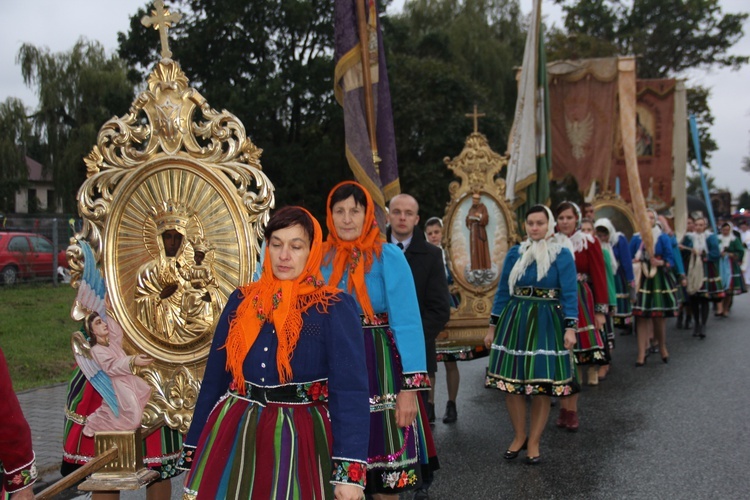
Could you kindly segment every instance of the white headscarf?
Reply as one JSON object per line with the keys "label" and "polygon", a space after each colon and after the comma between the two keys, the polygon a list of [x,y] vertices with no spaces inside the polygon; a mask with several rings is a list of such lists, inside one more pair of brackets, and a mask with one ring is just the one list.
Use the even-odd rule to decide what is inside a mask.
{"label": "white headscarf", "polygon": [[599,218],[594,224],[595,229],[598,227],[603,227],[609,232],[609,239],[607,243],[601,242],[601,247],[603,252],[609,252],[611,268],[613,273],[616,273],[619,266],[619,263],[615,257],[613,249],[613,244],[616,244],[619,237],[611,221],[607,218]]}
{"label": "white headscarf", "polygon": [[535,241],[528,237],[519,247],[519,253],[520,257],[515,263],[510,273],[509,280],[509,287],[511,295],[517,281],[524,275],[528,267],[532,262],[536,262],[537,270],[537,281],[542,280],[547,274],[563,246],[550,237],[554,235],[554,217],[550,209],[546,206],[542,205],[548,217],[548,228],[545,236],[541,239]]}

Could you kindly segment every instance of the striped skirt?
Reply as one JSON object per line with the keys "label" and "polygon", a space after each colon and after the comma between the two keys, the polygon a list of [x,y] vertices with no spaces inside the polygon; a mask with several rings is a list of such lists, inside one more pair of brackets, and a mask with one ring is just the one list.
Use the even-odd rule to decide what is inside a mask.
{"label": "striped skirt", "polygon": [[616,310],[612,317],[615,327],[624,328],[629,328],[632,321],[632,303],[630,297],[630,286],[625,277],[619,272],[614,276],[616,295]]}
{"label": "striped skirt", "polygon": [[[80,369],[76,368],[68,386],[63,434],[63,459],[60,472],[63,477],[73,472],[82,465],[87,463],[96,456],[94,437],[84,436],[83,431],[87,416],[94,412],[102,404],[102,397],[86,379]],[[154,432],[145,438],[143,448],[143,461],[147,467],[158,472],[161,479],[168,479],[182,472],[175,467],[182,447],[182,434],[164,425],[159,432]]]}
{"label": "striped skirt", "polygon": [[[676,315],[680,304],[677,299],[676,292],[676,283],[667,275],[668,271],[662,267],[658,267],[653,277],[649,277],[650,272],[642,272],[637,294],[636,302],[633,308],[633,315],[646,318],[671,317]],[[645,269],[650,269],[650,265],[647,263]]]}
{"label": "striped skirt", "polygon": [[397,425],[395,416],[396,396],[402,389],[403,372],[397,347],[386,314],[378,314],[372,324],[363,319],[363,326],[370,395],[370,439],[368,453],[368,466],[366,490],[367,494],[395,494],[417,488],[421,485],[423,476],[438,467],[435,449],[425,409],[421,402],[418,417],[412,425],[402,428]]}
{"label": "striped skirt", "polygon": [[331,451],[332,437],[326,402],[321,401],[305,404],[268,403],[265,408],[230,391],[212,411],[199,441],[186,484],[184,498],[197,499],[242,498],[247,499],[333,499]]}
{"label": "striped skirt", "polygon": [[732,295],[738,295],[746,293],[747,289],[740,263],[734,256],[730,257],[731,267],[731,278],[726,290],[726,293]]}
{"label": "striped skirt", "polygon": [[565,396],[573,394],[580,390],[576,375],[574,360],[569,351],[564,348],[564,325],[558,300],[527,297],[512,296],[499,318],[490,352],[489,363],[485,384],[489,388],[495,388],[511,394],[519,394],[553,396]]}
{"label": "striped skirt", "polygon": [[694,295],[713,301],[719,301],[725,297],[726,293],[721,278],[719,264],[708,260],[703,260],[704,280],[700,290]]}
{"label": "striped skirt", "polygon": [[588,282],[578,280],[578,287],[579,325],[577,332],[577,342],[573,350],[578,365],[589,365],[594,364],[603,365],[608,363],[605,351],[605,341],[603,337],[603,333],[596,328],[595,320],[594,301],[593,294]]}

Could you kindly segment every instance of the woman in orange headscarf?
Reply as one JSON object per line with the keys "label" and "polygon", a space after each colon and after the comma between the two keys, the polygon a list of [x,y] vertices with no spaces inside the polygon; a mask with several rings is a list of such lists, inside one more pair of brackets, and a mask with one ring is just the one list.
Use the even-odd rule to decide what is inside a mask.
{"label": "woman in orange headscarf", "polygon": [[367,379],[361,368],[365,361],[361,327],[353,298],[322,282],[319,269],[322,253],[321,227],[307,211],[298,207],[285,207],[272,216],[264,233],[267,245],[261,279],[233,292],[218,323],[190,431],[187,435],[179,467],[189,470],[185,488],[187,498],[291,498],[314,499],[362,499],[364,485],[369,434],[369,409]]}
{"label": "woman in orange headscarf", "polygon": [[[334,186],[328,198],[326,222],[329,232],[324,248],[325,256],[321,271],[327,282],[354,295],[359,306],[364,332],[371,415],[371,433],[368,458],[368,485],[366,491],[377,499],[395,498],[398,493],[420,487],[424,474],[437,467],[429,426],[418,415],[417,390],[430,389],[426,369],[425,343],[417,297],[410,268],[402,251],[395,245],[386,243],[375,220],[374,205],[367,191],[358,183],[347,181]],[[427,457],[434,457],[432,465]]]}

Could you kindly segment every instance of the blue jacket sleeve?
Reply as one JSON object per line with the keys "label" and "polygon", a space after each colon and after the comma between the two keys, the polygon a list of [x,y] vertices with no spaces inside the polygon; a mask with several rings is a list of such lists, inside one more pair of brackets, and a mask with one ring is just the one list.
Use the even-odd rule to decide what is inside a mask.
{"label": "blue jacket sleeve", "polygon": [[577,275],[574,257],[568,248],[562,248],[554,263],[557,270],[560,282],[561,296],[560,303],[561,303],[563,315],[566,320],[566,328],[572,327],[572,321],[568,320],[574,320],[576,325],[578,321],[578,294]]}
{"label": "blue jacket sleeve", "polygon": [[185,447],[195,447],[211,412],[218,401],[226,392],[232,380],[232,376],[226,369],[226,352],[223,348],[227,339],[230,321],[241,301],[239,290],[235,290],[228,300],[217,325],[209,354],[199,395],[190,428],[184,441]]}
{"label": "blue jacket sleeve", "polygon": [[672,244],[669,238],[666,234],[661,234],[658,239],[655,246],[655,254],[661,257],[669,267],[675,267],[675,263],[674,256],[672,252]]}
{"label": "blue jacket sleeve", "polygon": [[329,409],[333,439],[333,460],[358,461],[366,465],[370,431],[369,389],[366,366],[364,338],[360,319],[354,299],[348,294],[340,293],[341,300],[331,306],[327,317],[328,329],[326,340],[326,348],[328,369]]}
{"label": "blue jacket sleeve", "polygon": [[509,282],[509,276],[512,269],[519,256],[519,244],[509,249],[504,261],[501,275],[498,284],[491,314],[490,321],[490,325],[496,325],[500,315],[510,299]]}
{"label": "blue jacket sleeve", "polygon": [[426,357],[424,336],[415,286],[411,269],[402,251],[393,244],[385,244],[382,249],[383,273],[384,278],[386,307],[389,319],[389,323],[394,335],[397,348],[400,355],[404,374],[419,373],[426,373]]}
{"label": "blue jacket sleeve", "polygon": [[621,235],[618,241],[619,264],[623,268],[627,282],[631,282],[634,281],[634,277],[632,261],[632,255],[627,241],[624,236]]}
{"label": "blue jacket sleeve", "polygon": [[629,244],[629,248],[631,256],[631,260],[635,258],[635,256],[641,245],[642,241],[640,235],[641,234],[635,234],[631,239]]}
{"label": "blue jacket sleeve", "polygon": [[685,270],[678,244],[677,240],[675,235],[669,235],[670,244],[673,258],[678,275],[685,275]]}

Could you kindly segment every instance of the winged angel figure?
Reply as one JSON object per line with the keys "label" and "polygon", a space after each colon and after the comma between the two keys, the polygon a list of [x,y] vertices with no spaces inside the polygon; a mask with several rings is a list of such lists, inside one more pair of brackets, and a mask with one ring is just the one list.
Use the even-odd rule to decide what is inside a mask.
{"label": "winged angel figure", "polygon": [[565,122],[566,130],[568,138],[572,147],[572,155],[577,160],[583,159],[586,155],[585,149],[592,137],[594,128],[594,119],[590,113],[582,120],[570,120],[566,117]]}
{"label": "winged angel figure", "polygon": [[85,317],[84,328],[89,340],[80,332],[74,332],[71,343],[76,362],[87,379],[102,397],[104,403],[87,417],[83,432],[87,436],[93,436],[95,432],[136,430],[140,425],[143,411],[150,397],[151,389],[146,382],[134,374],[135,366],[147,366],[154,360],[142,354],[131,356],[126,354],[122,347],[123,330],[112,316],[107,314],[108,299],[104,279],[96,264],[92,248],[82,239],[79,243],[84,257],[84,268],[77,297],[77,306],[92,312]]}

